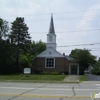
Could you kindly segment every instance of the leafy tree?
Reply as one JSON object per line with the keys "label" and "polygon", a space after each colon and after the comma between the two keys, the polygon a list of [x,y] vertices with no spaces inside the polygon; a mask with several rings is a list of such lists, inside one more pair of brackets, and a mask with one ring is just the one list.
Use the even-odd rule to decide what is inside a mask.
{"label": "leafy tree", "polygon": [[10,44],[9,41],[10,40],[5,39],[4,41],[4,37],[6,37],[9,30],[9,26],[7,21],[2,19],[1,17],[0,20],[0,74],[9,74],[14,73],[14,65],[13,67],[14,63],[14,59],[15,60],[13,56],[13,49]]}
{"label": "leafy tree", "polygon": [[43,51],[44,51],[46,46],[44,42],[41,41],[37,42],[33,41],[30,46],[31,47],[30,51],[25,54],[23,52],[20,54],[19,61],[20,64],[19,65],[20,72],[23,72],[23,69],[27,67],[30,67],[31,68],[32,59],[37,55]]}
{"label": "leafy tree", "polygon": [[83,49],[85,50],[79,49],[74,49],[76,50],[72,50],[70,56],[73,58],[79,63],[80,67],[80,74],[83,74],[85,72],[83,71],[87,69],[89,65],[92,65],[96,63],[96,57],[92,55],[91,54],[89,51],[90,50],[87,50]]}
{"label": "leafy tree", "polygon": [[97,62],[97,63],[93,65],[93,69],[91,71],[92,74],[100,75],[100,60],[98,61]]}
{"label": "leafy tree", "polygon": [[7,35],[7,33],[9,30],[8,22],[7,21],[2,19],[1,17],[0,20],[0,40],[4,37],[8,36]]}
{"label": "leafy tree", "polygon": [[32,41],[31,45],[31,49],[30,54],[33,55],[34,55],[34,57],[46,49],[46,44],[40,40],[39,42]]}
{"label": "leafy tree", "polygon": [[16,55],[17,53],[16,58],[17,72],[19,69],[19,56],[20,52],[24,52],[24,53],[28,52],[31,42],[30,38],[31,39],[30,34],[28,34],[28,28],[24,21],[24,18],[18,17],[17,17],[15,21],[10,24],[12,24],[11,29],[11,34],[10,35],[12,47],[13,45],[16,49]]}
{"label": "leafy tree", "polygon": [[23,73],[23,69],[29,67],[30,67],[29,64],[29,60],[27,56],[23,54],[21,54],[20,57],[19,61],[20,63],[20,68],[19,68],[21,73],[22,71]]}
{"label": "leafy tree", "polygon": [[13,49],[10,44],[8,40],[1,40],[0,43],[0,74],[10,74],[15,72],[15,65],[14,67],[15,63],[14,53]]}

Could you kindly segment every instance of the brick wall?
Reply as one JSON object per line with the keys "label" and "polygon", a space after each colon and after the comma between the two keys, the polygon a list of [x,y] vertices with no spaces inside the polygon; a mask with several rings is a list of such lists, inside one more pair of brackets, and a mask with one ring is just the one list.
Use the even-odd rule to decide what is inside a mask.
{"label": "brick wall", "polygon": [[45,58],[35,58],[32,62],[32,72],[40,71],[47,72],[62,72],[60,73],[65,72],[69,72],[69,63],[67,59],[65,58],[55,58],[55,68],[46,68],[45,65]]}

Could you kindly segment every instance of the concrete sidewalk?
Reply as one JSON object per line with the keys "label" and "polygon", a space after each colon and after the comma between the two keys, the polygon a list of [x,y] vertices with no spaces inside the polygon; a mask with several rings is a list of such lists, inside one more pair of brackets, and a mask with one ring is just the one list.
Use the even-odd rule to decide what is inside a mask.
{"label": "concrete sidewalk", "polygon": [[67,82],[79,82],[79,75],[69,75],[62,81]]}
{"label": "concrete sidewalk", "polygon": [[71,83],[76,82],[80,82],[82,84],[100,84],[100,81],[79,81],[79,75],[70,75],[66,76],[66,78],[62,81],[65,82],[73,82]]}
{"label": "concrete sidewalk", "polygon": [[100,84],[100,81],[84,81],[80,83],[87,84]]}

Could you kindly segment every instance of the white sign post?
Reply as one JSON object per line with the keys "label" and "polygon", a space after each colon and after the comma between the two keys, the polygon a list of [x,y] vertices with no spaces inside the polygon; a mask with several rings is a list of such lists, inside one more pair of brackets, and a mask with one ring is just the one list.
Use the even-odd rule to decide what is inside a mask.
{"label": "white sign post", "polygon": [[31,73],[31,69],[29,68],[24,68],[24,74],[30,74]]}

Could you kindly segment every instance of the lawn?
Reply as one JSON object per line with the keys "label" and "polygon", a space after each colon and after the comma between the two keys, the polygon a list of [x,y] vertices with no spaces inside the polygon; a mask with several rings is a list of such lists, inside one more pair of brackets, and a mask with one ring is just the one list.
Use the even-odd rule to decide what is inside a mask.
{"label": "lawn", "polygon": [[87,76],[85,75],[80,75],[79,78],[80,81],[87,81]]}
{"label": "lawn", "polygon": [[0,81],[5,81],[10,80],[14,81],[15,80],[33,80],[31,81],[38,80],[42,80],[43,82],[43,80],[47,81],[45,80],[50,81],[61,81],[67,76],[65,75],[39,75],[36,74],[32,75],[0,75]]}

